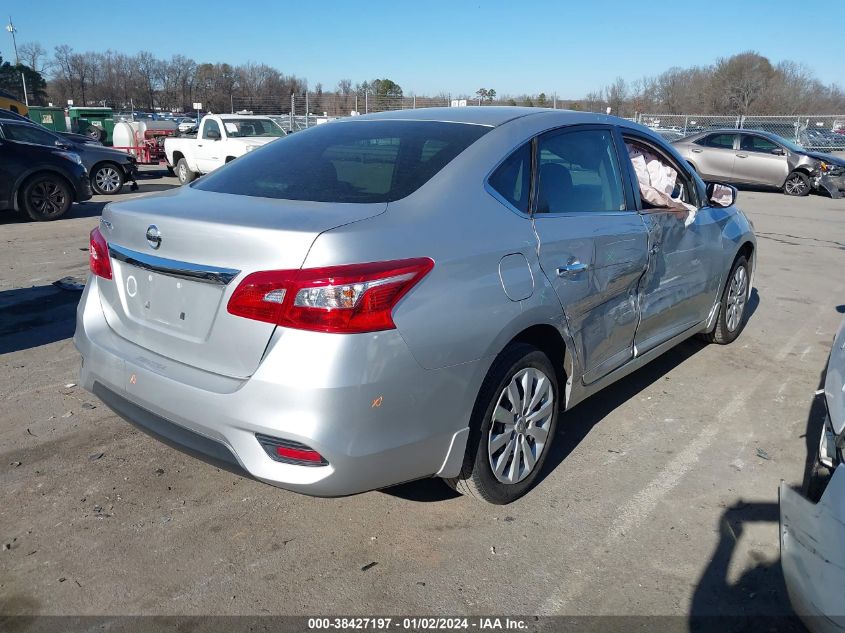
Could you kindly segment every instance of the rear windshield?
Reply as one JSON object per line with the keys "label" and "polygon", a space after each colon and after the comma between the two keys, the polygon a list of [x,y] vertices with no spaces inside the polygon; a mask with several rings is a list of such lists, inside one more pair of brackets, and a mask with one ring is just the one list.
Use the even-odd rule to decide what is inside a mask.
{"label": "rear windshield", "polygon": [[204,177],[194,185],[198,190],[260,197],[323,202],[352,203],[377,203],[394,201],[409,195],[430,179],[461,152],[491,129],[485,126],[427,121],[355,121],[324,124],[291,135],[251,152]]}

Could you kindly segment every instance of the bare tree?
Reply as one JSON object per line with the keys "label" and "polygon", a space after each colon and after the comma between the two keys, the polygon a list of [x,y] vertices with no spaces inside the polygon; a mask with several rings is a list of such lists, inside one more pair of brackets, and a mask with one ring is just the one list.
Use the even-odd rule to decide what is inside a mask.
{"label": "bare tree", "polygon": [[48,67],[47,51],[37,42],[28,42],[21,45],[18,49],[21,62],[40,73],[43,74],[47,71]]}

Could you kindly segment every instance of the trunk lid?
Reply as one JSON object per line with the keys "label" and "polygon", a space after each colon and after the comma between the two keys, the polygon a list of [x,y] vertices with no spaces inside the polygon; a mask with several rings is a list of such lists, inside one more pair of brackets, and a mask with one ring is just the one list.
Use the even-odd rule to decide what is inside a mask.
{"label": "trunk lid", "polygon": [[113,280],[99,279],[101,302],[108,325],[119,335],[145,349],[187,365],[231,377],[246,378],[256,370],[276,326],[228,314],[226,307],[230,296],[242,278],[257,270],[300,269],[314,240],[323,231],[380,214],[386,209],[386,204],[334,204],[250,197],[201,191],[187,186],[157,195],[108,205],[103,213],[100,229],[109,246]]}

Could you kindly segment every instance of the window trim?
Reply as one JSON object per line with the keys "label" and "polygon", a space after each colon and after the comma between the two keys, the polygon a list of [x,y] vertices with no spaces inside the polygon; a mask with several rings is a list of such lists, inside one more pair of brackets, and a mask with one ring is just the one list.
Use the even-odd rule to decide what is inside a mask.
{"label": "window trim", "polygon": [[[671,166],[678,172],[684,174],[687,180],[694,184],[694,204],[698,210],[705,207],[706,196],[702,197],[702,192],[695,174],[690,168],[686,161],[679,162],[677,158],[663,148],[652,139],[632,128],[623,128],[620,132],[624,144],[625,138],[629,138],[650,148],[671,162]],[[644,209],[638,186],[632,187],[637,210],[640,214],[661,212],[661,208]],[[626,154],[626,161],[634,183],[636,179],[633,164]],[[664,211],[671,212],[670,208]]]}
{"label": "window trim", "polygon": [[[484,187],[485,191],[502,204],[511,212],[523,218],[530,218],[534,194],[535,178],[534,149],[536,134],[531,137],[519,142],[507,151],[504,155],[488,172],[484,178]],[[530,168],[529,199],[529,212],[526,213],[516,207],[493,187],[490,181],[495,172],[514,154],[526,145],[530,145],[529,151],[531,158]]]}
{"label": "window trim", "polygon": [[[535,135],[532,141],[532,182],[529,211],[532,218],[585,217],[600,217],[626,216],[639,211],[632,204],[633,200],[628,194],[628,188],[630,187],[628,169],[624,168],[619,149],[619,134],[618,127],[610,124],[579,124],[558,127],[550,129]],[[536,212],[536,191],[538,186],[539,142],[544,137],[549,137],[584,131],[605,131],[610,132],[612,139],[612,147],[616,157],[625,209],[598,211],[571,211],[540,214]]]}

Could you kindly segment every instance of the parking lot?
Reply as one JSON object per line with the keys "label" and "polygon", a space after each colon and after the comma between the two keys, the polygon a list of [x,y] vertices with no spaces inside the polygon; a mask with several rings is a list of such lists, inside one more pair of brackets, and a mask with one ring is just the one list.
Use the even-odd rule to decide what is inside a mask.
{"label": "parking lot", "polygon": [[[723,347],[690,340],[562,416],[541,483],[514,505],[495,507],[457,496],[438,480],[426,480],[343,499],[308,498],[242,478],[190,458],[140,433],[75,384],[80,359],[71,341],[79,289],[53,285],[59,279],[85,281],[88,236],[108,198],[98,196],[53,223],[28,223],[10,213],[0,217],[0,478],[4,493],[0,524],[0,614],[488,614],[647,615],[786,614],[790,612],[778,560],[778,484],[781,479],[800,487],[823,405],[815,396],[832,337],[845,311],[845,201],[815,195],[794,199],[775,192],[741,191],[739,204],[753,221],[758,239],[758,259],[749,324],[737,342]],[[140,192],[120,194],[119,199],[176,186],[175,178],[142,178]]]}

